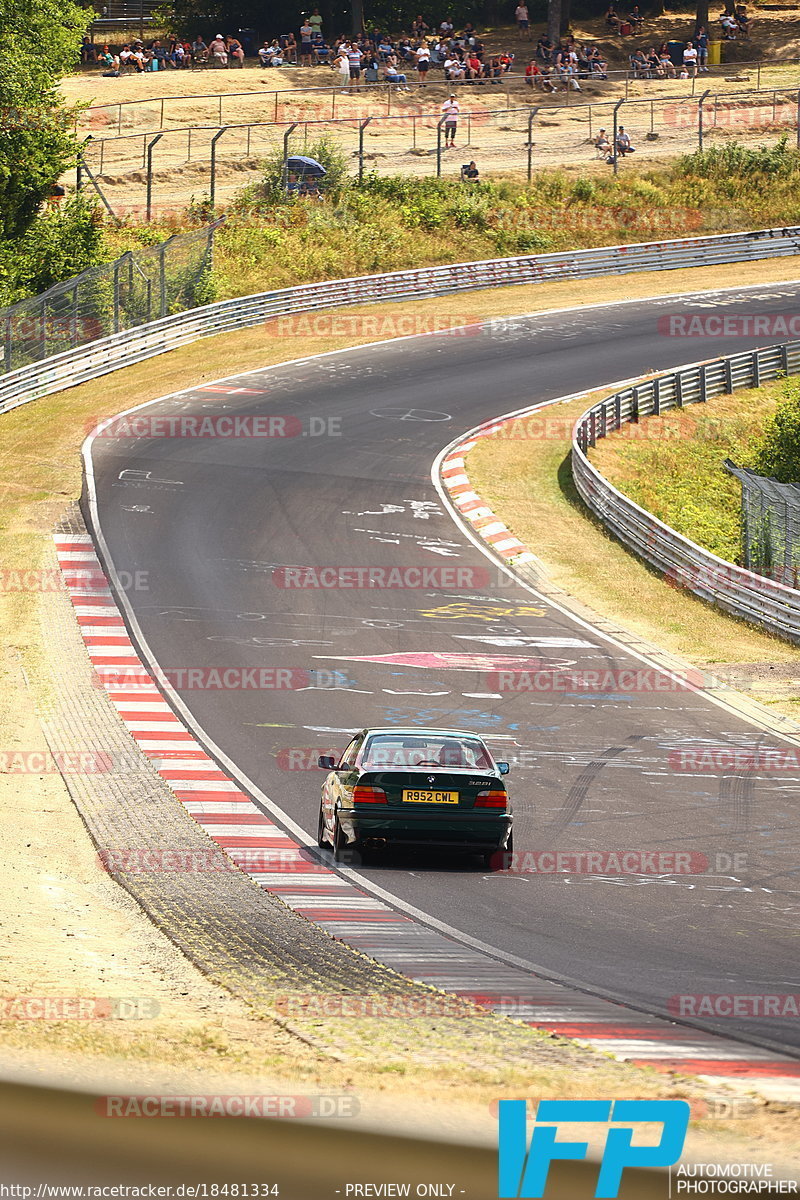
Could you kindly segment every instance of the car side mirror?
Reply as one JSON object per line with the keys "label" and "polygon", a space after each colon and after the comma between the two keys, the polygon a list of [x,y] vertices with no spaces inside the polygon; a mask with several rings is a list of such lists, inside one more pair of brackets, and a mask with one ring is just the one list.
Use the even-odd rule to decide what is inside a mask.
{"label": "car side mirror", "polygon": [[334,770],[336,763],[335,757],[331,756],[322,755],[318,757],[318,767],[327,770]]}
{"label": "car side mirror", "polygon": [[502,775],[507,775],[510,770],[510,766],[508,762],[504,761],[499,761],[496,763],[499,773]]}

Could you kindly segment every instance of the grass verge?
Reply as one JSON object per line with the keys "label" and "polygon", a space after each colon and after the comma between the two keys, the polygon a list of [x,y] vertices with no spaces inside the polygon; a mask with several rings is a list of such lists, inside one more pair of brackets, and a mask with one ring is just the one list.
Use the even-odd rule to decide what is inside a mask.
{"label": "grass verge", "polygon": [[740,483],[722,466],[726,457],[741,465],[748,465],[754,439],[762,432],[765,419],[775,411],[783,383],[775,382],[758,389],[743,389],[709,402],[642,421],[632,438],[624,430],[600,441],[590,456],[595,466],[620,490],[682,534],[728,561],[737,562],[740,552]]}

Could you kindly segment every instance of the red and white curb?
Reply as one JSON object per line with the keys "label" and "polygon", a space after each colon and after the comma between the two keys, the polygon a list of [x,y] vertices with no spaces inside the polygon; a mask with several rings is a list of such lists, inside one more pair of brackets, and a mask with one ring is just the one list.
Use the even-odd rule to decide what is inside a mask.
{"label": "red and white curb", "polygon": [[473,489],[465,469],[464,455],[476,447],[478,437],[487,436],[501,429],[504,422],[496,422],[484,428],[457,446],[441,463],[441,479],[453,503],[463,517],[468,520],[477,533],[487,542],[496,553],[516,564],[534,561],[535,557],[493,512]]}
{"label": "red and white curb", "polygon": [[[331,935],[406,976],[555,1034],[570,1038],[634,1064],[706,1077],[711,1083],[742,1081],[774,1098],[800,1095],[800,1061],[642,1013],[546,979],[523,967],[505,963],[405,915],[351,883],[327,863],[315,847],[302,846],[276,825],[206,752],[169,705],[137,655],[88,534],[57,534],[54,539],[59,562],[96,676],[134,739],[185,809],[215,843],[258,884]],[[502,555],[519,563],[527,552],[472,491],[458,453],[444,460],[461,509]],[[136,687],[124,682],[124,675],[136,677]],[[474,439],[458,448],[463,453],[475,444]]]}

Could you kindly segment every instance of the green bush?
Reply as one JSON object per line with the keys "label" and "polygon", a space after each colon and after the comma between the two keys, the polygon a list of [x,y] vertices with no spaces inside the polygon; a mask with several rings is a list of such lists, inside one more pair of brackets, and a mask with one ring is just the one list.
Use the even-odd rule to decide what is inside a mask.
{"label": "green bush", "polygon": [[754,444],[750,464],[759,473],[786,483],[800,483],[800,381],[793,378],[784,381],[776,412],[766,421],[762,434]]}
{"label": "green bush", "polygon": [[104,260],[106,256],[99,210],[95,204],[75,195],[64,201],[61,205],[45,208],[35,218],[21,237],[0,242],[0,306],[7,306],[25,297],[38,294]]}

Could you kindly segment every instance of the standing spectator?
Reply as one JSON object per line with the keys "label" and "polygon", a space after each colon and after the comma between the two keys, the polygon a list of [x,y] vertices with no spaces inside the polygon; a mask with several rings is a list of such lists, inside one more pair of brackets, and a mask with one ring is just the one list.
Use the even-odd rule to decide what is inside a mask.
{"label": "standing spectator", "polygon": [[416,64],[420,85],[425,86],[428,71],[430,67],[430,51],[426,42],[423,41],[419,46],[415,52]]}
{"label": "standing spectator", "polygon": [[699,73],[709,73],[707,64],[709,36],[704,26],[700,26],[697,34],[695,40],[697,51],[697,61]]}
{"label": "standing spectator", "polygon": [[693,78],[696,74],[698,57],[698,52],[691,41],[688,41],[683,52],[683,64],[689,78]]}
{"label": "standing spectator", "polygon": [[359,92],[360,90],[361,66],[363,54],[357,42],[353,41],[346,52],[347,56],[349,72],[349,90]]}
{"label": "standing spectator", "polygon": [[623,157],[627,154],[635,152],[635,148],[632,146],[630,138],[621,124],[618,130],[616,142],[618,155]]}
{"label": "standing spectator", "polygon": [[350,80],[349,63],[346,51],[347,43],[343,43],[340,47],[333,65],[339,74],[341,87],[343,92],[347,90]]}
{"label": "standing spectator", "polygon": [[440,111],[444,114],[445,148],[454,148],[457,129],[457,125],[460,107],[453,92],[449,97],[441,106]]}
{"label": "standing spectator", "polygon": [[312,61],[313,47],[312,38],[314,30],[308,19],[304,19],[303,23],[300,28],[300,65],[312,66]]}
{"label": "standing spectator", "polygon": [[323,20],[318,8],[316,7],[312,10],[312,14],[308,17],[307,22],[312,28],[312,32],[318,34],[322,33]]}
{"label": "standing spectator", "polygon": [[515,11],[515,18],[517,23],[519,38],[529,39],[529,12],[525,0],[521,0]]}

